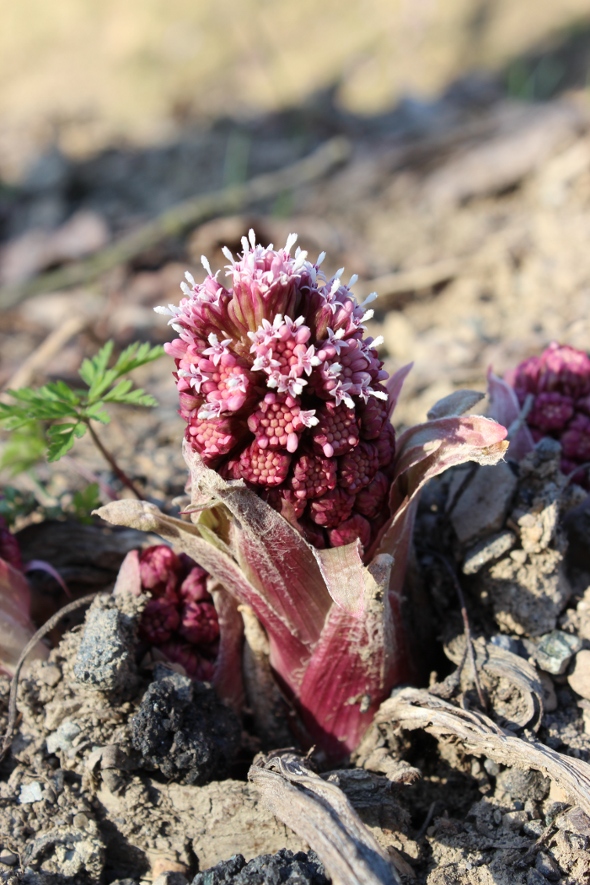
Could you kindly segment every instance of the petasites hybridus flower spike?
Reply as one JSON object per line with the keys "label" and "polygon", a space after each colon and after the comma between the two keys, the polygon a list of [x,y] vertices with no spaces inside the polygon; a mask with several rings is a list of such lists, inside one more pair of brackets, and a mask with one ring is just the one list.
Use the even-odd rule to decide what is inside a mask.
{"label": "petasites hybridus flower spike", "polygon": [[[149,502],[117,501],[97,511],[106,521],[155,532],[195,559],[225,588],[219,599],[237,601],[258,619],[268,637],[270,668],[312,742],[335,761],[355,749],[381,703],[395,685],[413,678],[421,651],[412,648],[401,614],[403,585],[418,493],[426,481],[449,467],[471,460],[485,465],[498,462],[506,448],[506,428],[483,416],[460,417],[479,397],[458,392],[437,406],[435,419],[405,431],[395,443],[391,415],[410,365],[388,379],[377,353],[378,342],[365,336],[366,305],[358,305],[339,273],[329,280],[301,251],[292,256],[294,236],[281,251],[256,244],[252,233],[238,261],[228,254],[231,288],[225,289],[209,271],[204,283],[186,285],[180,306],[169,308],[178,337],[167,349],[176,361],[181,410],[188,424],[183,453],[190,471],[191,523],[165,515]],[[221,645],[227,632],[220,614]]]}
{"label": "petasites hybridus flower spike", "polygon": [[[242,479],[279,511],[294,513],[303,534],[317,546],[337,546],[358,537],[366,547],[377,534],[379,520],[367,521],[366,512],[378,510],[366,501],[378,471],[390,470],[396,442],[389,420],[389,394],[383,383],[387,377],[376,349],[379,343],[366,335],[363,323],[372,312],[357,304],[350,289],[341,279],[342,270],[330,280],[298,248],[292,256],[296,236],[290,236],[284,249],[257,246],[252,230],[237,260],[227,251],[229,288],[223,287],[204,259],[207,278],[197,285],[191,277],[182,286],[184,297],[179,306],[162,309],[172,314],[170,323],[180,336],[165,348],[175,359],[181,412],[187,423],[186,440],[205,464],[229,479]],[[354,498],[362,493],[360,510]],[[346,521],[346,530],[333,531]]]}
{"label": "petasites hybridus flower spike", "polygon": [[590,462],[590,357],[584,352],[569,346],[552,342],[540,356],[533,356],[523,361],[502,380],[489,372],[489,385],[492,415],[514,431],[508,455],[518,461],[531,450],[537,441],[550,436],[560,442],[562,449],[561,469],[565,475],[572,475],[585,489],[590,489],[589,471],[578,469]]}

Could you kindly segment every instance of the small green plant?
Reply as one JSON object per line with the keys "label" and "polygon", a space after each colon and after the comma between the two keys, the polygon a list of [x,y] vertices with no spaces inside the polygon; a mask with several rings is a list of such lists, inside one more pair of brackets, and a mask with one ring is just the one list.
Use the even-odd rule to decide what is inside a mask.
{"label": "small green plant", "polygon": [[163,353],[163,347],[136,342],[125,349],[109,369],[114,343],[109,340],[94,357],[83,361],[79,374],[87,389],[72,388],[62,380],[50,382],[38,388],[27,387],[6,392],[14,403],[0,403],[0,424],[13,433],[0,462],[0,467],[7,467],[16,472],[26,469],[45,455],[48,461],[56,461],[69,452],[75,442],[88,432],[97,447],[121,481],[139,497],[141,495],[104,446],[94,430],[93,422],[108,424],[111,419],[105,407],[113,403],[151,407],[157,404],[153,396],[134,386],[133,381],[127,377],[132,371],[160,357]]}

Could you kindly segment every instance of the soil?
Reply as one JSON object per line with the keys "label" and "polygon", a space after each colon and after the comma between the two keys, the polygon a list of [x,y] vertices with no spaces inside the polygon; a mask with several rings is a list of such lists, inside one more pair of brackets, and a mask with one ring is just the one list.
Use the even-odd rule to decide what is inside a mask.
{"label": "soil", "polygon": [[[389,369],[416,361],[393,420],[398,428],[422,420],[432,403],[461,386],[484,389],[488,364],[500,373],[555,339],[586,350],[589,337],[590,260],[587,243],[590,190],[590,103],[581,89],[535,104],[514,102],[494,80],[473,78],[424,107],[420,120],[403,110],[364,119],[341,110],[326,93],[318,106],[269,115],[248,125],[224,120],[163,149],[111,149],[79,162],[54,151],[40,158],[37,179],[3,202],[3,281],[15,282],[84,254],[183,197],[222,184],[228,143],[238,132],[251,139],[250,172],[280,169],[331,134],[345,134],[353,146],[351,161],[321,181],[167,240],[90,284],[22,301],[3,312],[0,342],[2,383],[30,384],[58,377],[74,383],[80,360],[111,336],[120,348],[134,339],[165,341],[169,332],[151,308],[175,300],[185,268],[198,275],[201,253],[221,267],[221,244],[238,251],[240,237],[253,225],[260,241],[279,243],[294,229],[313,254],[326,248],[328,272],[342,265],[360,276],[359,290],[381,292],[370,331],[384,336],[383,355]],[[217,700],[210,688],[135,655],[136,608],[113,598],[95,601],[83,626],[72,619],[53,635],[49,660],[31,663],[20,684],[18,726],[11,752],[0,767],[0,880],[30,885],[151,882],[168,885],[262,882],[323,883],[325,872],[306,844],[267,810],[245,774],[262,740]],[[503,728],[574,759],[590,762],[590,569],[587,497],[558,473],[555,450],[542,446],[518,467],[507,461],[489,482],[489,468],[453,471],[425,489],[418,518],[412,592],[426,593],[431,611],[421,609],[417,630],[436,624],[433,658],[423,661],[432,688],[472,711],[480,702],[469,662],[450,676],[464,658],[464,627],[454,574],[464,595],[487,713]],[[459,742],[389,725],[379,725],[373,751],[350,771],[321,772],[341,788],[389,855],[403,882],[430,885],[572,885],[590,880],[590,819],[554,779],[466,751]],[[47,559],[63,574],[73,595],[111,588],[126,551],[151,542],[144,536],[71,521],[73,494],[97,475],[103,496],[126,493],[85,438],[65,461],[2,480],[36,505],[16,522],[25,559]],[[184,491],[185,471],[180,449],[183,427],[166,358],[137,372],[139,382],[160,400],[154,410],[119,409],[102,438],[152,500],[165,506]],[[35,618],[42,623],[67,600],[48,574],[32,574]],[[37,362],[28,359],[73,316],[80,316],[82,331]],[[7,726],[8,679],[0,680],[0,732]]]}

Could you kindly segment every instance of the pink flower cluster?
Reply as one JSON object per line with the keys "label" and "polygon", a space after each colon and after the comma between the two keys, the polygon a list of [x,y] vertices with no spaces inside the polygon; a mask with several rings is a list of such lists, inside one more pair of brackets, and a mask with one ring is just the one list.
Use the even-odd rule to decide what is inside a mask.
{"label": "pink flower cluster", "polygon": [[[564,473],[571,474],[582,465],[590,463],[590,359],[585,352],[554,342],[541,355],[528,358],[506,376],[506,381],[514,388],[521,406],[525,406],[530,396],[530,408],[525,418],[535,442],[548,435],[560,442],[562,449],[561,467]],[[580,471],[575,480],[588,487],[588,477],[586,471]]]}
{"label": "pink flower cluster", "polygon": [[139,627],[140,638],[161,651],[171,663],[180,663],[190,677],[206,681],[212,678],[219,637],[219,626],[217,614],[211,597],[207,591],[207,573],[185,554],[178,556],[166,545],[155,545],[143,551],[139,558],[141,588],[152,596],[143,612]]}
{"label": "pink flower cluster", "polygon": [[323,254],[314,265],[300,249],[290,256],[297,237],[291,234],[284,249],[258,246],[251,230],[249,239],[242,239],[243,253],[237,260],[225,249],[230,289],[223,286],[202,257],[207,277],[198,285],[188,273],[180,305],[157,309],[172,316],[170,322],[179,337],[165,347],[175,361],[181,413],[187,422],[186,439],[207,465],[228,479],[242,479],[294,523],[316,547],[339,546],[358,538],[366,548],[387,515],[387,498],[395,446],[384,367],[376,351],[380,341],[366,336],[364,323],[374,312],[357,303],[349,287],[341,282],[341,271],[328,280],[320,269]]}

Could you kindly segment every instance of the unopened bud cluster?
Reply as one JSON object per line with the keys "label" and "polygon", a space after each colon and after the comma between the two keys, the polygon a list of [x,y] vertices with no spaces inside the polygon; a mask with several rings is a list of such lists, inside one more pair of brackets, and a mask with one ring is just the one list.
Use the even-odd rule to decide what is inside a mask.
{"label": "unopened bud cluster", "polygon": [[206,281],[197,284],[188,273],[180,305],[158,309],[172,315],[170,322],[179,337],[165,347],[175,360],[181,412],[187,423],[186,439],[207,465],[228,479],[241,479],[298,526],[316,547],[339,546],[358,539],[367,547],[386,514],[395,439],[389,416],[388,392],[382,383],[388,378],[376,351],[380,341],[366,336],[364,323],[373,313],[357,303],[349,287],[341,282],[341,271],[328,280],[320,269],[323,256],[313,265],[299,248],[291,257],[296,236],[290,236],[284,249],[258,246],[251,231],[249,240],[243,238],[243,253],[237,261],[227,249],[229,288],[223,287],[205,259]]}
{"label": "unopened bud cluster", "polygon": [[140,555],[140,576],[142,589],[151,596],[142,614],[139,629],[140,638],[151,646],[159,649],[170,662],[181,664],[189,677],[207,681],[212,678],[219,637],[219,623],[213,601],[207,590],[207,573],[185,554],[178,556],[164,544],[145,549]]}
{"label": "unopened bud cluster", "polygon": [[565,474],[575,473],[576,481],[589,488],[587,471],[578,470],[580,466],[590,463],[590,359],[585,352],[553,342],[540,356],[533,356],[523,362],[505,378],[515,390],[521,406],[531,405],[526,414],[526,421],[536,442],[548,435],[560,442],[562,449],[561,468]]}

